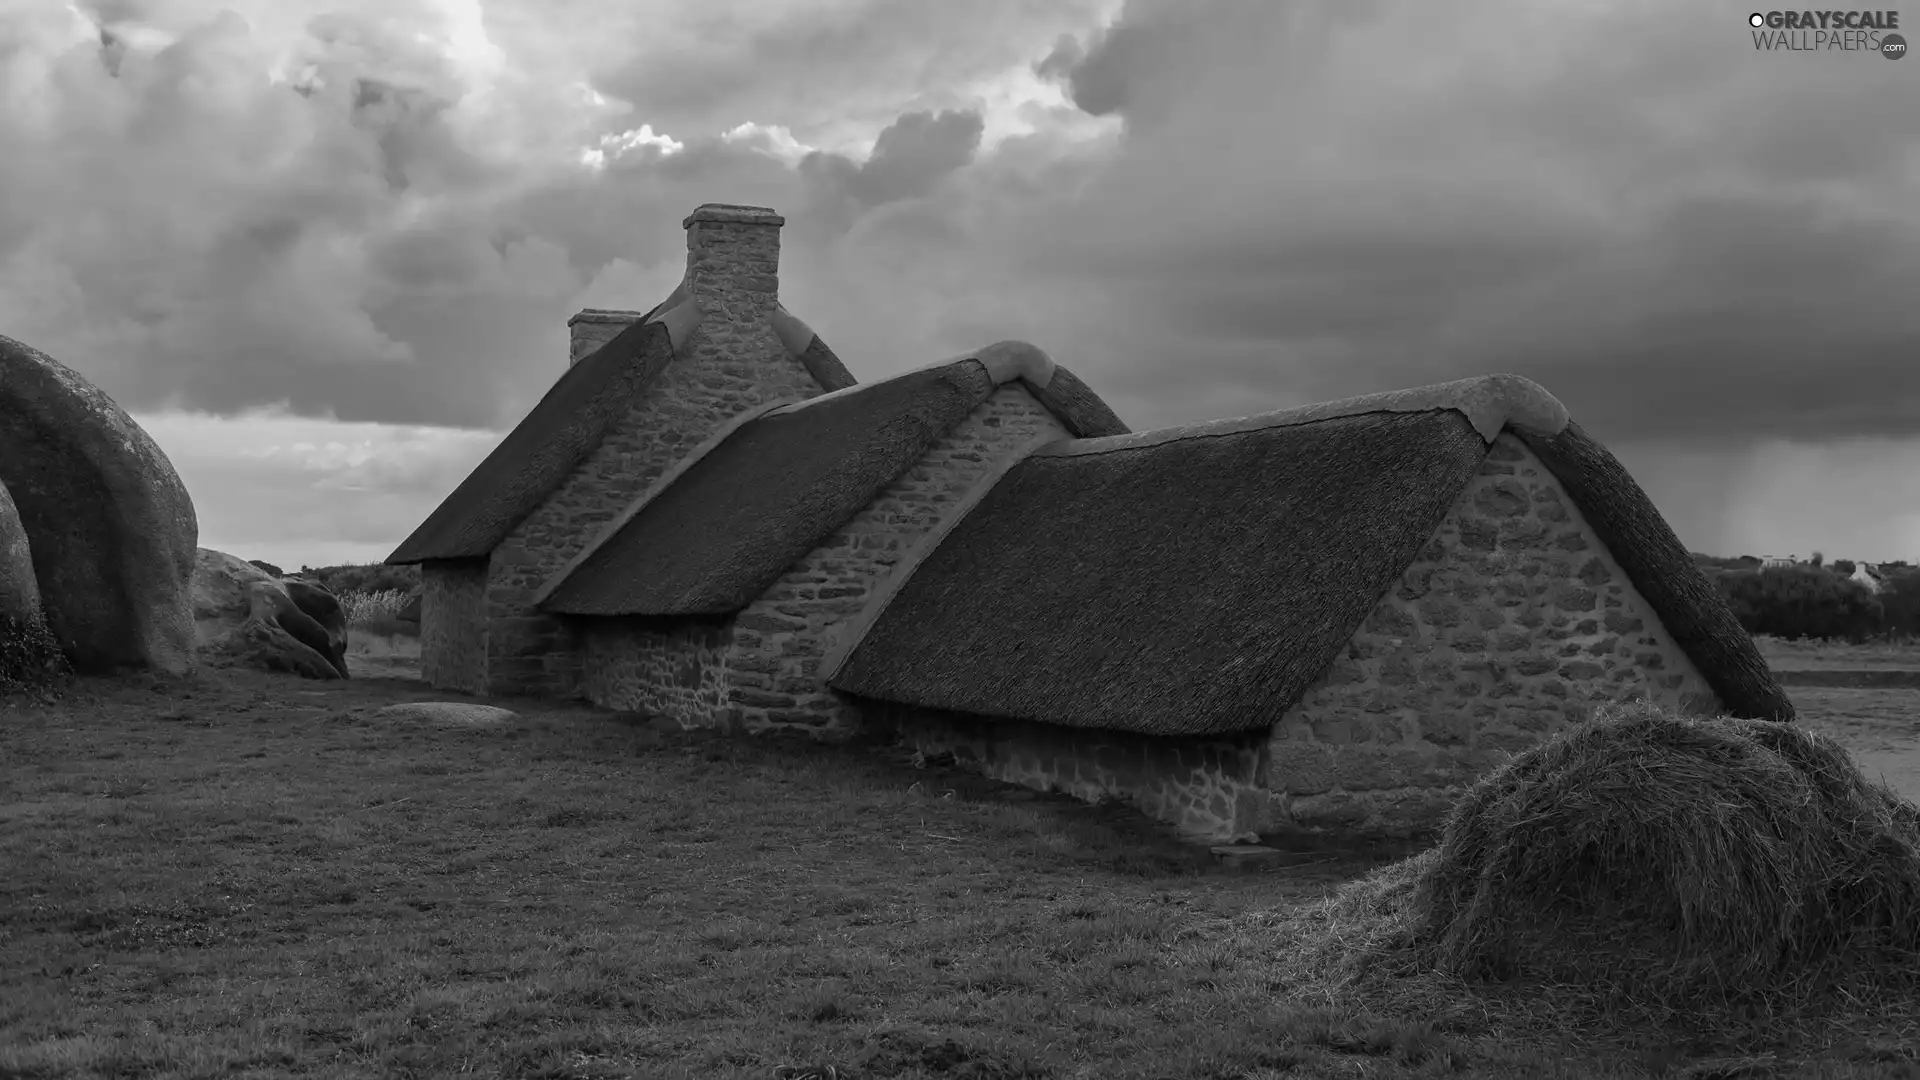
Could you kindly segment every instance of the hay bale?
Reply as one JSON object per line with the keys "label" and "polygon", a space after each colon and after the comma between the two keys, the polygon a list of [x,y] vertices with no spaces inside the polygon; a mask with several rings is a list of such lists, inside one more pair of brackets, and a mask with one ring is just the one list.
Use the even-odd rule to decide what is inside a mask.
{"label": "hay bale", "polygon": [[1640,703],[1601,710],[1591,721],[1535,747],[1476,784],[1450,814],[1442,843],[1413,897],[1419,947],[1431,963],[1464,977],[1538,977],[1665,999],[1785,988],[1824,964],[1893,971],[1920,960],[1920,809],[1865,778],[1837,742],[1794,725],[1751,720],[1679,718]]}

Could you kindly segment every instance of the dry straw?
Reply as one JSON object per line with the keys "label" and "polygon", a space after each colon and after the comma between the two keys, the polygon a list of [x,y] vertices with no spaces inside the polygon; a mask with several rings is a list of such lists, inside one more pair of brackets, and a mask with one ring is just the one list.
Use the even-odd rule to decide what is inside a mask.
{"label": "dry straw", "polygon": [[1351,987],[1384,976],[1438,976],[1484,984],[1508,981],[1562,989],[1572,996],[1663,1013],[1731,1005],[1797,1008],[1822,987],[1846,987],[1846,994],[1909,993],[1920,965],[1920,808],[1864,777],[1837,742],[1794,725],[1749,720],[1681,718],[1638,703],[1601,709],[1594,719],[1517,757],[1470,789],[1449,817],[1440,847],[1350,885],[1320,908],[1306,924],[1334,979]]}

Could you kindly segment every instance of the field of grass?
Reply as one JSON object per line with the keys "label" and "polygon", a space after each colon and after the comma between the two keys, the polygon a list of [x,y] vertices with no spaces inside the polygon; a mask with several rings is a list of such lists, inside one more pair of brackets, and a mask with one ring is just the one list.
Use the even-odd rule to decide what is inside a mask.
{"label": "field of grass", "polygon": [[1733,1040],[1684,1027],[1619,1029],[1563,992],[1429,980],[1398,998],[1357,1000],[1336,990],[1278,927],[1378,860],[1332,853],[1260,873],[1229,873],[1122,809],[1085,806],[940,769],[916,769],[890,751],[778,739],[728,740],[657,729],[584,708],[531,707],[502,727],[435,727],[380,719],[379,704],[436,697],[414,682],[374,679],[324,685],[244,672],[207,672],[184,686],[143,680],[89,681],[61,705],[0,708],[0,1077],[277,1076],[775,1077],[782,1066],[833,1064],[845,1078],[1110,1078],[1780,1076],[1918,1078],[1916,1020],[1757,1027]]}

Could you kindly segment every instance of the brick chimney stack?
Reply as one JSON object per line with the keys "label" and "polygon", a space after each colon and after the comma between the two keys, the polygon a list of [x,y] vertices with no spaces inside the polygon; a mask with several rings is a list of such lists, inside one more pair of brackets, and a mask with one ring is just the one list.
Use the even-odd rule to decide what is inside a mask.
{"label": "brick chimney stack", "polygon": [[719,316],[724,323],[766,323],[777,303],[780,230],[785,218],[769,208],[711,203],[700,206],[682,222],[688,233],[688,259],[685,283],[690,295],[702,311]]}

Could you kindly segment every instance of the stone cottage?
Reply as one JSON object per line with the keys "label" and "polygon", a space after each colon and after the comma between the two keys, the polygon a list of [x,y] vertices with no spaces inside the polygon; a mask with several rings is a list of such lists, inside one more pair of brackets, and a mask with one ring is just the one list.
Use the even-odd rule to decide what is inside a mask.
{"label": "stone cottage", "polygon": [[1201,840],[1246,839],[1300,828],[1399,833],[1428,825],[1499,758],[1581,718],[1594,703],[1645,697],[1682,709],[1791,720],[1792,710],[1751,641],[1639,487],[1545,390],[1518,376],[1494,376],[1191,427],[1132,434],[1087,385],[1032,346],[1010,341],[884,380],[857,385],[828,348],[777,303],[778,216],[764,209],[705,205],[688,218],[688,277],[651,313],[585,311],[573,321],[572,365],[531,413],[388,561],[423,563],[423,675],[435,685],[477,692],[569,696],[734,731],[797,728],[828,736],[880,729],[929,754],[950,752],[1003,779],[1091,798],[1119,796]]}
{"label": "stone cottage", "polygon": [[422,676],[433,685],[480,693],[570,694],[578,687],[579,667],[570,629],[532,607],[532,595],[618,513],[732,417],[770,403],[798,400],[853,385],[852,377],[827,345],[777,303],[780,216],[760,208],[705,205],[687,218],[688,260],[683,283],[662,303],[646,313],[587,310],[573,318],[569,367],[522,421],[389,558],[388,563],[422,565]]}

